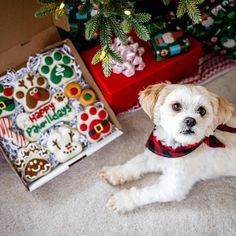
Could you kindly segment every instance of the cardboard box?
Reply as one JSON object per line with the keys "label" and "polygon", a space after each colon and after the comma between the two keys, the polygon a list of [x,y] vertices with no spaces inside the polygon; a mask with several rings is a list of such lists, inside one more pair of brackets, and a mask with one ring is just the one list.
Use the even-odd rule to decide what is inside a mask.
{"label": "cardboard box", "polygon": [[69,169],[69,167],[78,161],[90,155],[98,150],[122,134],[121,126],[112,110],[106,101],[103,95],[94,81],[91,75],[80,56],[73,45],[70,40],[60,41],[61,40],[55,24],[57,24],[66,29],[67,25],[65,19],[60,22],[54,22],[52,18],[50,17],[39,19],[34,19],[34,13],[40,6],[34,1],[15,0],[11,1],[6,1],[1,5],[6,12],[6,14],[2,13],[0,16],[0,30],[1,34],[0,41],[0,74],[4,75],[6,71],[15,68],[23,67],[30,55],[34,55],[38,52],[46,51],[52,48],[65,44],[69,46],[77,64],[79,64],[84,78],[90,86],[97,94],[98,100],[102,101],[109,115],[111,121],[116,128],[114,132],[104,138],[99,142],[91,144],[91,146],[75,157],[64,163],[60,164],[48,174],[29,184],[21,179],[13,164],[9,159],[1,146],[0,145],[0,150],[3,156],[16,174],[28,190],[31,192],[63,172]]}
{"label": "cardboard box", "polygon": [[94,78],[98,84],[108,102],[117,114],[118,113],[127,110],[138,103],[138,93],[148,85],[160,82],[169,81],[175,83],[195,73],[198,68],[198,61],[202,51],[202,47],[201,43],[193,38],[190,38],[190,43],[191,47],[189,52],[158,62],[155,58],[152,51],[146,43],[142,41],[138,41],[139,45],[145,49],[145,52],[143,56],[143,60],[146,65],[143,71],[136,71],[134,76],[128,78],[122,74],[112,74],[110,77],[106,78],[103,73],[101,63],[94,65],[90,64],[92,59],[99,47],[96,47],[82,53],[81,55]]}

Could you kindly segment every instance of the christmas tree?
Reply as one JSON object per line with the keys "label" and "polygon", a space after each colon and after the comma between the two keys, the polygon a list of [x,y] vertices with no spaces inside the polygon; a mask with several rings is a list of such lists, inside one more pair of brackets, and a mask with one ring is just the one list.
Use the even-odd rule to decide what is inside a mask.
{"label": "christmas tree", "polygon": [[[35,14],[36,17],[41,17],[53,13],[56,19],[58,19],[63,16],[68,8],[72,8],[78,10],[78,14],[83,15],[89,12],[93,9],[94,10],[90,17],[85,24],[85,38],[89,40],[93,39],[94,35],[98,35],[100,40],[101,48],[94,56],[92,61],[93,65],[101,61],[104,73],[108,77],[111,72],[112,60],[119,62],[122,62],[122,60],[115,50],[111,46],[113,36],[118,37],[122,42],[126,42],[128,33],[132,31],[141,39],[145,41],[149,40],[150,36],[145,24],[147,22],[151,19],[151,14],[143,12],[136,12],[136,4],[140,1],[110,0],[37,0],[42,6]],[[201,15],[197,5],[202,3],[205,0],[180,0],[177,5],[176,12],[177,17],[182,17],[187,13],[194,23],[197,23],[201,21]],[[172,2],[169,0],[161,0],[164,2],[158,2],[156,5],[157,9],[161,4],[168,5]]]}

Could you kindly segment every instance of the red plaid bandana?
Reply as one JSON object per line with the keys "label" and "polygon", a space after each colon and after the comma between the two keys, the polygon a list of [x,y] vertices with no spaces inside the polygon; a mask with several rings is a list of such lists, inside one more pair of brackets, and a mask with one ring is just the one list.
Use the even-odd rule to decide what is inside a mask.
{"label": "red plaid bandana", "polygon": [[[170,147],[162,145],[160,141],[160,139],[159,141],[155,135],[154,137],[153,132],[152,132],[146,144],[146,146],[149,150],[158,155],[161,156],[169,158],[175,158],[182,157],[192,152],[196,149],[203,143],[204,143],[210,147],[215,148],[225,148],[225,145],[213,135],[211,135],[208,137],[206,137],[201,141],[197,143],[182,147],[181,147],[174,149]],[[219,130],[232,133],[236,133],[236,128],[230,127],[226,125],[221,125],[216,128]]]}

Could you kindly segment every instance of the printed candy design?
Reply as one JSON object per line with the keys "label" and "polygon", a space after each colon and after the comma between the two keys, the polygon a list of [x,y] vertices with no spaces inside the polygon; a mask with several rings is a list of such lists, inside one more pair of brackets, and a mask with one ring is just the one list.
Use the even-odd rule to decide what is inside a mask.
{"label": "printed candy design", "polygon": [[63,163],[70,159],[74,157],[82,151],[82,147],[79,141],[79,135],[78,131],[69,127],[65,126],[62,126],[57,129],[51,132],[48,142],[47,146],[49,150],[50,151],[55,154],[56,157],[60,163]]}
{"label": "printed candy design", "polygon": [[47,84],[47,80],[44,78],[38,75],[27,75],[23,78],[18,80],[16,85],[15,88],[14,94],[14,98],[23,105],[24,109],[28,112],[32,112],[49,101],[50,99],[50,94],[48,90],[46,88]]}
{"label": "printed candy design", "polygon": [[54,125],[59,122],[66,121],[71,121],[75,116],[75,112],[73,108],[68,104],[68,99],[62,92],[58,92],[53,95],[53,96],[50,102],[41,107],[34,112],[29,114],[27,113],[22,113],[17,116],[16,121],[17,126],[23,130],[26,138],[30,141],[35,141],[39,139],[41,133],[48,129]]}
{"label": "printed candy design", "polygon": [[23,147],[27,145],[28,143],[29,142],[25,139],[24,135],[22,135],[11,130],[12,124],[12,120],[7,117],[4,117],[0,119],[0,137],[4,138],[4,139],[8,140],[8,139],[12,141],[12,143],[13,143],[19,146],[19,147]]}
{"label": "printed candy design", "polygon": [[18,156],[14,163],[18,171],[21,172],[23,177],[26,181],[31,182],[47,174],[51,171],[51,165],[48,161],[48,150],[45,148],[35,143],[30,143],[27,147],[23,148],[21,148],[18,152]]}
{"label": "printed candy design", "polygon": [[111,132],[112,128],[112,127],[108,119],[108,113],[106,112],[104,108],[98,108],[94,106],[87,106],[83,112],[78,113],[77,120],[78,124],[77,127],[80,133],[85,135],[89,141],[90,142],[92,143],[97,141],[101,139],[102,137]]}
{"label": "printed candy design", "polygon": [[49,84],[54,87],[62,85],[62,84],[71,80],[75,78],[76,73],[75,75],[74,69],[70,66],[72,65],[72,61],[70,57],[57,50],[50,55],[47,55],[42,58],[41,66],[40,67],[39,72],[49,80]]}
{"label": "printed candy design", "polygon": [[13,94],[13,89],[9,87],[4,87],[1,83],[0,85],[0,117],[3,117],[11,115],[13,112],[14,114],[15,106],[14,101],[12,96]]}

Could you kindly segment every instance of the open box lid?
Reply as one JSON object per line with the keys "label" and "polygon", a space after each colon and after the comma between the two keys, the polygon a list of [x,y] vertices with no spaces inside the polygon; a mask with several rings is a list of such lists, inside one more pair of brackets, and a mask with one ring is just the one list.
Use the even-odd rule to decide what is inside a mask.
{"label": "open box lid", "polygon": [[35,53],[46,46],[54,43],[60,40],[60,37],[56,27],[57,26],[66,30],[69,28],[67,23],[66,16],[59,21],[54,21],[54,17],[50,16],[45,17],[41,18],[35,18],[34,15],[35,11],[43,6],[39,4],[38,5],[37,0],[24,1],[26,0],[11,0],[9,1],[4,1],[1,3],[0,26],[0,74],[3,74],[6,70],[11,69],[17,67],[25,62],[25,58],[29,58],[30,54]]}

